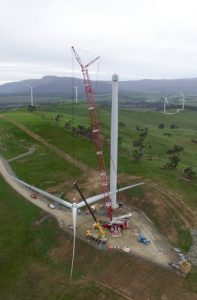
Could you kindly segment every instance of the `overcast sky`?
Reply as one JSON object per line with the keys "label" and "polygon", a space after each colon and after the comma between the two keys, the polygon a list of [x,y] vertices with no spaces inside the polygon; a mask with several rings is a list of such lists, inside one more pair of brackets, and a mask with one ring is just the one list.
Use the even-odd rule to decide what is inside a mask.
{"label": "overcast sky", "polygon": [[[98,79],[110,79],[112,73],[117,72],[122,80],[149,78],[182,78],[197,77],[197,0],[97,0],[0,0],[0,83],[11,81],[34,78],[39,78],[45,75],[72,76],[73,70],[73,59],[70,46],[74,45],[79,53],[83,61],[94,58],[97,54],[101,56],[100,65],[96,63],[90,71],[95,72],[99,69]],[[74,71],[80,71],[75,62]]]}

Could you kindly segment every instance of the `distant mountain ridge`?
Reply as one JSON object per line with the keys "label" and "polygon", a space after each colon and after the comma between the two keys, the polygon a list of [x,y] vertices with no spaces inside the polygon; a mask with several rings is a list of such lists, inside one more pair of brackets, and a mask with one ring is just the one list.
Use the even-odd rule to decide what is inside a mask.
{"label": "distant mountain ridge", "polygon": [[[68,77],[48,76],[44,76],[43,78],[39,79],[24,80],[19,82],[13,82],[0,85],[0,96],[29,96],[29,89],[24,83],[31,85],[34,89],[34,93],[36,96],[57,97],[71,97],[74,92],[72,87],[73,85],[78,86],[79,91],[79,95],[84,95],[84,88],[82,79]],[[145,93],[160,92],[164,94],[177,93],[181,91],[184,93],[197,93],[197,78],[193,78],[189,79],[159,79],[157,80],[149,79],[126,81],[119,81],[119,93],[123,95],[125,94],[127,95],[131,92],[140,92]],[[93,86],[96,94],[100,94],[111,93],[111,81],[93,81]]]}

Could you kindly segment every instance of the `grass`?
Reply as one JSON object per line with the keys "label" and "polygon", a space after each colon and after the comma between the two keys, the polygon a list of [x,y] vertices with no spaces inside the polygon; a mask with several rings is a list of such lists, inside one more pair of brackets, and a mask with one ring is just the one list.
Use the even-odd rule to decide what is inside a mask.
{"label": "grass", "polygon": [[81,172],[78,168],[57,155],[52,151],[41,145],[39,147],[33,155],[25,157],[25,158],[18,160],[12,162],[11,165],[13,169],[19,177],[25,180],[33,185],[43,187],[41,188],[46,188],[52,185],[54,186],[58,184],[63,182],[70,181],[70,178],[74,178],[80,176]]}
{"label": "grass", "polygon": [[27,151],[31,144],[32,140],[32,139],[22,132],[9,122],[3,119],[0,119],[0,150],[3,155],[5,158],[9,159],[23,153],[27,152]]}
{"label": "grass", "polygon": [[[63,250],[67,253],[66,259],[60,261],[49,255],[55,247],[61,248],[59,240],[65,235],[68,241],[70,237],[61,231],[54,220],[48,217],[40,226],[35,226],[35,221],[43,217],[40,210],[21,198],[0,178],[0,203],[1,207],[0,216],[0,287],[2,299],[63,299],[117,299],[122,299],[110,289],[104,288],[92,282],[84,281],[84,270],[88,272],[89,266],[82,265],[75,269],[73,282],[69,282],[70,258],[67,247]],[[122,111],[120,117],[125,122],[126,127],[120,129],[120,134],[123,140],[119,157],[119,171],[125,174],[138,176],[142,178],[147,178],[182,195],[186,204],[196,210],[196,179],[190,184],[177,180],[177,176],[181,169],[188,164],[195,166],[196,156],[196,145],[189,142],[191,136],[195,137],[195,118],[193,111],[187,121],[182,115],[177,121],[179,129],[175,130],[165,129],[172,133],[172,139],[163,135],[163,131],[158,129],[158,123],[162,122],[161,115],[144,110],[132,112]],[[77,175],[84,175],[73,169],[71,164],[66,162],[44,146],[36,142],[38,147],[34,154],[24,159],[13,162],[12,166],[19,177],[33,184],[46,188],[50,185],[56,185]],[[73,154],[73,139],[72,132],[64,128],[63,124],[55,124],[52,118],[52,113],[48,112],[48,119],[43,119],[37,114],[27,114],[24,110],[4,114],[7,118],[20,122],[69,154]],[[28,147],[33,144],[34,140],[7,121],[0,119],[1,131],[5,137],[2,141],[6,151],[0,152],[8,158],[12,157],[23,151],[23,146]],[[135,128],[136,125],[144,127],[149,126],[149,133],[147,144],[153,144],[153,153],[161,156],[159,161],[144,160],[138,163],[134,162],[131,155],[132,149],[132,141],[137,135]],[[165,151],[175,143],[184,144],[185,151],[177,172],[166,169],[161,171],[160,167],[166,160]],[[90,141],[77,136],[75,142],[76,157],[90,166],[96,168],[95,150]],[[145,202],[145,191],[143,187],[139,187],[130,192],[131,196],[142,200],[142,207],[161,231],[166,224],[160,218],[151,202]],[[178,243],[182,249],[186,251],[192,242],[188,231],[180,224],[177,215],[168,206],[166,212],[173,221],[178,233]],[[186,290],[196,292],[196,268],[184,281]],[[95,262],[97,275],[104,275],[104,269],[109,261],[109,257],[106,252],[99,261]],[[109,137],[109,112],[101,108],[100,113],[104,127],[104,134]],[[75,117],[79,123],[88,120],[83,103],[78,109],[79,117]],[[86,256],[85,247],[82,242],[77,242],[78,263],[82,256]],[[68,111],[66,105],[60,108],[65,110],[65,120],[69,120],[72,116],[72,107],[68,104]],[[95,252],[88,248],[88,259],[94,261]],[[109,156],[109,147],[105,146],[106,159]],[[170,127],[171,121],[167,120],[166,126]],[[15,142],[9,144],[9,138]],[[129,261],[131,269],[134,263]]]}
{"label": "grass", "polygon": [[192,239],[189,229],[179,228],[178,231],[178,242],[179,246],[181,249],[182,250],[186,253],[187,253],[192,245]]}
{"label": "grass", "polygon": [[0,176],[0,204],[1,208],[0,213],[0,282],[1,298],[6,300],[31,299],[92,299],[96,297],[104,299],[121,299],[116,294],[107,288],[103,288],[96,284],[91,282],[84,282],[83,284],[77,281],[84,275],[75,268],[73,282],[69,282],[70,262],[70,257],[65,261],[61,263],[55,260],[50,254],[54,247],[58,247],[61,236],[65,234],[58,227],[57,223],[50,217],[46,219],[38,226],[36,226],[36,220],[40,220],[44,216],[40,209],[34,206],[22,198],[6,184]]}
{"label": "grass", "polygon": [[[196,123],[196,112],[190,111],[186,111],[173,115],[163,115],[163,113],[151,111],[144,109],[134,109],[130,110],[120,110],[119,119],[125,125],[119,128],[119,134],[122,140],[119,150],[119,168],[118,172],[128,175],[132,175],[155,182],[164,189],[168,189],[180,195],[185,203],[195,211],[197,211],[196,193],[197,183],[197,177],[196,175],[191,183],[182,180],[178,180],[184,168],[192,166],[197,174],[197,168],[196,164],[197,158],[196,144],[192,143],[191,140],[197,138]],[[33,114],[28,113],[23,109],[3,114],[10,120],[15,120],[21,123],[67,153],[91,167],[95,169],[97,168],[95,149],[90,140],[79,136],[73,136],[72,131],[63,127],[65,122],[74,119],[75,125],[82,124],[88,126],[89,122],[88,113],[86,104],[82,103],[77,105],[67,104],[62,104],[52,107],[41,107],[39,111]],[[25,180],[37,185],[41,182],[43,188],[48,187],[51,183],[54,185],[70,178],[76,179],[76,175],[83,176],[76,169],[74,170],[71,165],[64,162],[51,152],[39,144],[39,148],[34,155],[28,157],[23,160],[13,162],[12,165],[17,174]],[[149,127],[149,133],[145,141],[145,147],[144,160],[137,162],[133,160],[132,153],[134,149],[133,142],[139,134],[135,126],[145,127]],[[184,150],[180,157],[181,161],[178,166],[177,170],[173,171],[163,167],[167,161],[166,151],[171,148],[176,144],[183,146]],[[98,111],[102,125],[105,140],[109,142],[110,131],[110,113],[109,109],[99,107]],[[150,203],[142,206],[142,208],[162,231],[165,226],[161,221],[157,214],[154,206]],[[190,244],[190,237],[187,231],[182,227],[176,229],[179,237],[178,242],[182,249],[187,249]],[[25,140],[24,144],[33,143],[30,139],[8,122],[10,125],[10,134],[13,133],[17,141]],[[109,146],[105,142],[104,149],[105,157],[107,168],[109,168]],[[61,113],[63,117],[57,125],[54,121],[54,114]],[[173,210],[166,208],[172,220],[176,219]],[[11,145],[7,145],[7,150],[11,156],[12,150]],[[164,122],[165,129],[159,129],[158,125]],[[179,128],[175,129],[169,128],[172,124],[176,124]],[[172,135],[170,136],[163,135],[166,131]],[[132,190],[131,195],[135,196],[136,191]],[[4,131],[7,124],[3,124]],[[151,156],[156,159],[150,160]],[[43,120],[43,110],[45,115]]]}
{"label": "grass", "polygon": [[13,169],[20,178],[25,180],[31,184],[39,186],[43,188],[47,188],[52,183],[55,185],[64,182],[70,178],[74,178],[81,175],[81,171],[77,167],[76,165],[73,165],[62,158],[58,156],[52,151],[40,144],[21,130],[6,120],[0,119],[1,129],[1,133],[3,130],[3,137],[1,141],[3,145],[4,151],[2,151],[3,156],[7,158],[11,158],[16,156],[27,151],[30,146],[36,143],[37,147],[35,153],[31,154],[31,155],[19,160],[13,161],[11,165]]}
{"label": "grass", "polygon": [[197,267],[193,267],[191,273],[189,273],[185,280],[184,285],[188,290],[193,292],[196,293],[197,293]]}
{"label": "grass", "polygon": [[[33,131],[42,136],[49,142],[57,146],[64,151],[72,156],[74,155],[75,159],[81,160],[88,165],[92,167],[96,168],[96,164],[95,155],[94,145],[89,140],[85,138],[81,138],[73,134],[71,130],[67,130],[58,124],[55,124],[53,120],[49,119],[41,119],[38,115],[34,114],[29,114],[23,111],[18,113],[9,113],[5,116],[9,118],[9,119],[17,121],[23,124]],[[66,119],[69,120],[70,118]]]}

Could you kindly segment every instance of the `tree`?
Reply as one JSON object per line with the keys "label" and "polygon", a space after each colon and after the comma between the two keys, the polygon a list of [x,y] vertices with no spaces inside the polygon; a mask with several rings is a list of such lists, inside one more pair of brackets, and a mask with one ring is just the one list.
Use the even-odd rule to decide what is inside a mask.
{"label": "tree", "polygon": [[137,161],[138,161],[143,158],[144,150],[144,139],[147,137],[148,133],[148,127],[142,128],[141,128],[138,126],[136,126],[136,130],[139,131],[139,135],[138,139],[133,141],[133,146],[137,148],[137,149],[134,150],[133,155],[134,159]]}
{"label": "tree", "polygon": [[183,172],[186,178],[190,181],[191,181],[196,174],[193,169],[192,167],[188,167],[184,169]]}
{"label": "tree", "polygon": [[64,126],[66,128],[71,129],[72,127],[72,121],[70,120],[66,122]]}
{"label": "tree", "polygon": [[60,119],[64,116],[62,115],[58,114],[54,116],[54,119],[56,123],[60,122]]}
{"label": "tree", "polygon": [[36,106],[32,105],[34,106],[31,105],[28,105],[27,109],[29,112],[33,112],[36,111]]}
{"label": "tree", "polygon": [[181,146],[175,144],[173,148],[168,150],[167,153],[168,155],[173,154],[179,154],[180,152],[184,150],[185,149]]}
{"label": "tree", "polygon": [[173,123],[170,127],[171,129],[175,129],[179,127],[178,126],[174,124]]}
{"label": "tree", "polygon": [[166,165],[168,165],[166,166],[172,169],[176,169],[178,164],[180,161],[180,156],[179,158],[180,152],[181,152],[185,149],[181,146],[175,144],[173,148],[168,150],[167,149],[167,153],[169,161]]}
{"label": "tree", "polygon": [[172,169],[176,169],[178,164],[180,160],[180,159],[177,154],[173,154],[168,157],[170,161],[167,163],[167,166]]}
{"label": "tree", "polygon": [[159,129],[164,129],[165,125],[162,123],[161,122],[158,126]]}
{"label": "tree", "polygon": [[133,157],[135,161],[139,161],[142,157],[142,154],[139,150],[139,149],[135,150],[133,152]]}

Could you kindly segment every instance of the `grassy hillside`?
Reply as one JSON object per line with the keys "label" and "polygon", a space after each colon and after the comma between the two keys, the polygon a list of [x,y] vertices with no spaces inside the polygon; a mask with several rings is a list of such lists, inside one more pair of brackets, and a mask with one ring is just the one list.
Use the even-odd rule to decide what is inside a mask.
{"label": "grassy hillside", "polygon": [[[74,279],[70,284],[69,276],[72,242],[71,236],[59,230],[56,223],[53,219],[19,197],[0,178],[0,203],[1,207],[0,230],[0,258],[1,264],[0,281],[1,299],[91,299],[96,297],[100,299],[123,299],[127,296],[137,299],[147,299],[147,295],[152,299],[161,299],[162,295],[170,299],[195,299],[195,295],[189,292],[196,292],[196,269],[184,280],[173,273],[135,258],[124,256],[120,254],[99,252],[80,241],[77,242],[77,252]],[[189,183],[183,180],[178,180],[184,167],[191,166],[196,170],[196,144],[190,141],[197,138],[196,121],[196,113],[187,111],[174,115],[165,116],[159,112],[153,112],[146,110],[121,110],[119,132],[121,143],[119,147],[119,173],[121,173],[121,185],[133,182],[133,176],[145,179],[145,185],[127,193],[127,201],[143,210],[153,221],[160,231],[168,237],[174,244],[179,246],[186,251],[192,243],[188,228],[194,225],[190,210],[197,213],[196,194],[197,181],[196,177]],[[76,179],[84,180],[86,174],[78,165],[66,160],[40,141],[24,131],[23,126],[66,153],[84,163],[90,168],[96,169],[97,165],[94,147],[90,140],[77,133],[73,134],[73,130],[65,127],[65,123],[72,120],[76,128],[80,125],[89,126],[89,121],[86,104],[80,104],[74,106],[62,104],[54,107],[40,107],[36,113],[31,114],[22,109],[2,114],[0,121],[0,151],[3,156],[9,159],[26,152],[33,145],[37,145],[34,153],[21,159],[11,162],[11,166],[19,177],[42,188],[47,188],[64,184],[67,191],[71,190],[72,182]],[[142,160],[137,162],[133,158],[133,141],[140,135],[135,126],[148,127],[148,135],[145,140],[144,156]],[[105,158],[109,160],[110,113],[108,109],[100,107],[99,113],[102,124]],[[177,170],[172,170],[162,167],[167,161],[166,151],[174,146],[175,143],[184,147]],[[62,115],[59,122],[55,122],[53,117],[58,114]],[[173,130],[169,127],[174,123],[179,127]],[[164,129],[157,128],[160,123],[165,125]],[[164,135],[165,131],[172,135]]]}
{"label": "grassy hillside", "polygon": [[72,239],[69,234],[59,229],[56,223],[50,216],[17,195],[0,177],[0,204],[1,208],[0,215],[0,282],[1,298],[5,300],[34,299],[47,299],[51,300],[60,299],[103,299],[101,300],[109,299],[118,300],[131,298],[134,299],[146,299],[149,297],[154,300],[162,299],[163,296],[170,300],[187,299],[196,299],[195,272],[190,275],[185,280],[174,273],[170,271],[144,261],[136,257],[115,253],[99,251],[93,248],[81,241],[77,241],[77,248],[73,280],[69,282],[70,263],[71,259]]}
{"label": "grassy hillside", "polygon": [[[119,173],[124,173],[149,179],[157,182],[175,191],[180,192],[184,199],[191,207],[197,211],[196,197],[197,175],[190,184],[182,180],[177,180],[184,168],[191,166],[197,174],[197,168],[196,164],[197,158],[196,144],[191,142],[191,139],[197,139],[196,112],[186,111],[173,115],[164,115],[160,112],[156,112],[138,109],[130,111],[126,110],[120,110],[119,121],[125,125],[119,128],[119,135],[121,138],[121,143],[119,147]],[[67,153],[90,166],[95,169],[97,165],[94,147],[91,141],[78,135],[73,135],[72,130],[63,128],[66,122],[73,120],[75,128],[79,125],[89,126],[89,120],[86,104],[73,105],[63,105],[53,106],[52,108],[40,107],[36,114],[29,114],[24,111],[19,111],[5,114],[6,117],[23,124],[41,136]],[[148,135],[145,140],[144,145],[144,159],[136,163],[133,158],[133,141],[137,139],[139,135],[136,126],[144,128],[148,126]],[[109,166],[109,146],[110,110],[99,108],[99,114],[104,135],[104,151],[108,168]],[[175,171],[167,169],[161,169],[167,162],[167,150],[171,149],[176,144],[181,145],[184,149],[180,156],[180,163]],[[58,114],[63,115],[59,122],[54,122],[54,116]],[[164,123],[165,129],[159,129],[158,126],[160,123]],[[173,123],[179,128],[175,129],[169,128]],[[42,118],[43,110],[46,118]],[[8,147],[8,153],[10,148]]]}
{"label": "grassy hillside", "polygon": [[[132,176],[138,177],[137,181],[144,179],[146,183],[143,187],[127,192],[127,202],[143,210],[154,222],[160,231],[164,234],[174,243],[186,251],[191,246],[191,239],[188,228],[195,226],[197,210],[196,194],[197,182],[197,175],[189,182],[182,177],[183,170],[190,165],[197,174],[197,168],[196,164],[197,158],[196,143],[192,143],[191,139],[197,139],[196,112],[186,111],[173,115],[164,115],[160,112],[151,111],[143,109],[135,109],[133,110],[120,110],[119,121],[120,121],[119,134],[121,141],[119,148],[119,168],[118,172],[121,176],[121,184],[129,184],[134,181]],[[54,145],[79,161],[84,163],[90,168],[97,169],[95,150],[91,140],[77,133],[73,134],[72,128],[65,128],[65,123],[72,121],[76,130],[79,125],[89,126],[88,112],[86,104],[82,103],[77,105],[65,104],[39,107],[37,112],[31,114],[21,109],[2,114],[3,118],[0,118],[1,152],[5,157],[10,158],[24,152],[33,144],[37,145],[36,152],[29,156],[11,163],[12,167],[19,177],[35,185],[45,188],[62,184],[66,186],[67,192],[71,191],[72,182],[77,179],[84,181],[84,176],[88,176],[88,172],[81,170],[80,166],[61,158],[51,150],[18,127],[21,124],[44,139],[49,143]],[[110,114],[109,109],[99,107],[98,111],[102,125],[104,151],[107,167],[109,167],[109,158]],[[133,157],[134,148],[133,143],[139,136],[139,132],[136,127],[144,128],[148,126],[148,134],[144,141],[144,156],[140,161],[135,161]],[[180,161],[176,170],[164,167],[168,161],[166,151],[173,148],[176,143],[185,148],[180,155]],[[61,117],[57,123],[54,119],[59,113]],[[159,123],[164,123],[164,130],[158,127]],[[171,128],[172,123],[176,125],[176,129]]]}
{"label": "grassy hillside", "polygon": [[65,235],[70,241],[68,234],[62,232],[58,227],[56,223],[51,217],[16,194],[0,177],[0,250],[0,281],[1,299],[7,300],[32,299],[92,299],[96,297],[99,299],[121,299],[121,297],[109,289],[98,285],[93,282],[81,281],[83,273],[75,268],[73,282],[69,281],[70,263],[71,257],[67,248],[65,251],[68,252],[67,260],[59,262],[52,256],[52,250],[60,246],[60,241]]}

